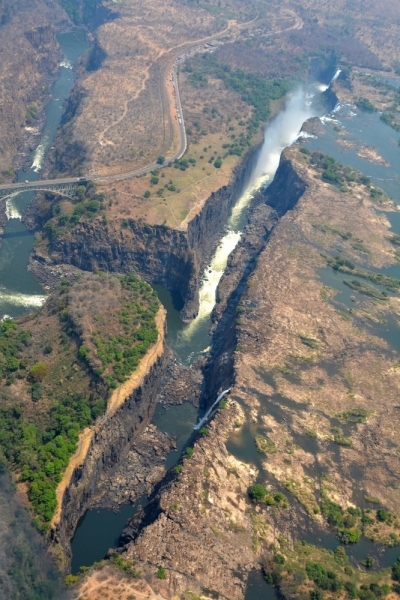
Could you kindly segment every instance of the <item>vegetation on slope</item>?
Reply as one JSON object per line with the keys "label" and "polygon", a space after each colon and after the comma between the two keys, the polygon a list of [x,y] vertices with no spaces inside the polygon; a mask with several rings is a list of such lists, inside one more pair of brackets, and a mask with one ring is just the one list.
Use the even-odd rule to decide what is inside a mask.
{"label": "vegetation on slope", "polygon": [[28,514],[15,499],[13,486],[10,477],[5,471],[4,465],[0,462],[0,503],[1,507],[0,516],[0,597],[4,599],[17,600],[61,600],[65,595],[60,584],[57,571],[46,551],[46,547],[41,538],[31,525]]}
{"label": "vegetation on slope", "polygon": [[44,530],[56,507],[56,488],[61,476],[77,446],[79,432],[104,413],[108,391],[126,379],[158,336],[154,317],[160,304],[149,285],[130,275],[119,277],[99,273],[84,275],[73,284],[68,281],[61,282],[60,288],[37,314],[17,322],[8,319],[0,324],[0,374],[4,385],[0,395],[0,454],[4,456],[10,468],[17,473],[19,481],[27,482],[29,498],[37,514],[36,525]]}
{"label": "vegetation on slope", "polygon": [[77,0],[58,0],[59,3],[66,12],[73,22],[78,25],[81,24],[86,24],[93,18],[97,8],[99,4],[99,0],[81,0],[80,2]]}
{"label": "vegetation on slope", "polygon": [[[264,567],[265,579],[280,589],[284,597],[318,600],[325,598],[339,598],[369,600],[375,600],[386,597],[392,592],[399,593],[400,589],[398,582],[400,578],[400,558],[395,562],[391,569],[375,572],[354,569],[343,547],[339,546],[333,551],[321,549],[305,542],[296,542],[292,551],[282,538],[280,544],[280,553],[276,553],[265,560]],[[373,560],[370,556],[362,562],[367,569],[373,566]]]}
{"label": "vegetation on slope", "polygon": [[196,87],[206,87],[208,83],[207,75],[212,75],[223,81],[225,86],[241,94],[242,100],[253,107],[253,114],[246,124],[249,138],[257,131],[259,124],[267,122],[270,115],[270,101],[282,98],[288,92],[289,84],[281,79],[274,79],[268,82],[261,74],[249,72],[239,69],[233,69],[228,65],[223,65],[219,63],[215,55],[207,53],[201,56],[197,56],[187,63],[185,70],[190,73],[188,81]]}

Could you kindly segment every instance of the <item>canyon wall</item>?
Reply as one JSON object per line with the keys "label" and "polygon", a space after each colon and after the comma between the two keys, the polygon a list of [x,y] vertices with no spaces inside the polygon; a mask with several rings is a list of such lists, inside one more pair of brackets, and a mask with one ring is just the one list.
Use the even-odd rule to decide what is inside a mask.
{"label": "canyon wall", "polygon": [[35,249],[32,259],[50,266],[56,264],[69,264],[84,270],[100,269],[105,271],[137,273],[151,284],[159,284],[170,290],[179,292],[184,302],[184,307],[181,313],[182,319],[188,321],[196,316],[198,309],[198,296],[201,277],[216,244],[220,238],[231,210],[242,191],[249,176],[257,149],[245,155],[241,165],[234,171],[231,183],[212,193],[197,214],[188,224],[187,229],[172,229],[162,225],[153,225],[130,219],[115,219],[108,222],[99,219],[80,223],[70,232],[50,241],[49,255],[45,256]]}
{"label": "canyon wall", "polygon": [[51,525],[51,538],[53,545],[61,545],[64,552],[64,567],[71,557],[70,540],[75,530],[78,520],[90,506],[100,474],[105,473],[113,469],[118,462],[122,461],[129,451],[131,442],[141,433],[151,420],[161,388],[162,379],[165,373],[167,360],[165,352],[165,310],[160,308],[158,319],[159,340],[142,360],[138,368],[133,374],[131,379],[114,392],[109,401],[106,413],[93,428],[82,433],[76,454],[72,458],[57,491],[58,509]]}
{"label": "canyon wall", "polygon": [[[41,110],[47,99],[49,85],[55,76],[60,56],[58,44],[55,36],[56,28],[68,23],[67,17],[55,0],[27,0],[26,2],[0,6],[2,25],[0,29],[0,52],[2,67],[0,77],[0,170],[4,179],[11,179],[13,175],[11,167],[18,166],[22,158],[15,162],[15,156],[22,143],[32,133],[24,127],[36,128],[42,124],[42,115]],[[35,147],[39,137],[32,135],[24,152]]]}
{"label": "canyon wall", "polygon": [[250,285],[249,279],[256,265],[258,256],[264,249],[271,233],[281,217],[294,208],[308,186],[295,169],[285,150],[281,156],[280,163],[272,183],[266,188],[255,195],[248,217],[248,224],[240,241],[228,259],[227,267],[217,288],[216,303],[212,313],[213,327],[213,342],[211,358],[205,369],[205,393],[203,397],[203,404],[208,407],[215,399],[220,389],[225,389],[231,385],[234,379],[233,364],[237,341],[236,331],[240,321],[240,303],[243,291]]}

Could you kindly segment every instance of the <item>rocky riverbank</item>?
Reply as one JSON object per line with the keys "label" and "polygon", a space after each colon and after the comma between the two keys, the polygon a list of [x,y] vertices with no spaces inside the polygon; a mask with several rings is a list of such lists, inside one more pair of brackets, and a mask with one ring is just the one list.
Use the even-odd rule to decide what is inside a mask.
{"label": "rocky riverbank", "polygon": [[81,433],[76,453],[70,460],[56,491],[58,506],[51,523],[51,537],[56,555],[60,555],[59,549],[63,548],[63,555],[64,568],[70,556],[69,540],[75,530],[79,518],[91,504],[96,494],[96,487],[101,474],[105,478],[114,471],[115,465],[123,460],[129,452],[131,442],[136,439],[148,424],[152,416],[165,372],[166,361],[165,344],[165,310],[160,308],[156,321],[159,333],[157,342],[150,349],[130,378],[115,390],[108,400],[106,412],[100,421],[91,428],[85,430]]}
{"label": "rocky riverbank", "polygon": [[[362,235],[368,242],[369,257],[376,269],[395,260],[394,249],[387,237],[389,223],[384,216],[376,213],[367,188],[354,182],[348,194],[321,180],[319,172],[296,147],[284,152],[275,180],[251,214],[246,234],[229,261],[243,273],[227,272],[218,289],[219,304],[214,311],[215,333],[225,318],[224,341],[214,353],[205,375],[210,381],[230,363],[223,376],[234,383],[229,400],[224,403],[193,446],[193,453],[183,458],[182,467],[169,473],[154,493],[145,509],[131,521],[121,537],[120,556],[140,571],[153,596],[185,598],[214,594],[230,600],[244,598],[248,572],[278,551],[290,560],[297,541],[306,535],[318,546],[320,540],[338,533],[327,524],[326,502],[334,503],[344,515],[349,506],[365,508],[365,498],[374,496],[395,513],[399,510],[395,469],[397,415],[395,405],[398,392],[398,369],[395,352],[379,329],[374,329],[362,315],[384,311],[388,318],[399,309],[398,295],[391,294],[386,303],[377,305],[367,296],[357,295],[352,312],[331,303],[336,292],[321,281],[320,270],[327,264],[321,253],[342,251],[352,262],[365,264],[365,257],[351,240]],[[255,504],[249,497],[248,488],[256,482],[264,486],[272,502]],[[84,585],[97,580],[101,573],[94,571],[85,577]],[[264,240],[257,229],[263,213],[265,217]],[[162,581],[155,576],[161,565],[167,576]],[[142,584],[133,582],[128,586],[132,594]],[[280,586],[290,588],[297,584],[289,579]],[[386,529],[380,525],[379,534],[385,540]],[[111,577],[107,579],[109,591],[115,585]],[[353,408],[361,417],[352,422]],[[340,236],[345,227],[351,236]],[[365,528],[365,535],[379,535]],[[279,222],[269,206],[281,216]],[[251,255],[255,265],[248,269]]]}
{"label": "rocky riverbank", "polygon": [[[198,309],[198,295],[202,274],[219,239],[231,210],[247,181],[256,149],[245,156],[240,166],[235,169],[229,184],[212,193],[183,229],[174,229],[161,225],[150,225],[140,220],[114,218],[109,220],[100,217],[80,222],[70,231],[55,235],[51,239],[35,245],[29,267],[38,277],[40,282],[51,287],[59,277],[72,270],[69,266],[87,271],[100,270],[123,273],[133,271],[150,283],[163,285],[167,289],[179,292],[185,304],[180,315],[185,322],[196,316]],[[31,204],[23,220],[30,230],[42,230],[52,217],[52,207],[59,199],[52,199],[48,193],[45,197],[40,197]]]}

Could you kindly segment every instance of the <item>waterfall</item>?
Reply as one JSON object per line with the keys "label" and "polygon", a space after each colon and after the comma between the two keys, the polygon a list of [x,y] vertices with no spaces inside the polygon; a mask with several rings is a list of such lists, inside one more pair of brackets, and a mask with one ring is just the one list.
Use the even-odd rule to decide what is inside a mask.
{"label": "waterfall", "polygon": [[208,419],[216,406],[224,396],[230,392],[231,388],[229,388],[220,393],[216,400],[205,414],[196,425],[193,430],[199,430],[202,426]]}

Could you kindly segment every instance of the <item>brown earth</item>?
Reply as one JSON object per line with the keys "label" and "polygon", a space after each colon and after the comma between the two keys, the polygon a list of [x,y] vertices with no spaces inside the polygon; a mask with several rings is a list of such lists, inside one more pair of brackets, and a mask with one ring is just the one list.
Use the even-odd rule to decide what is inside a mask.
{"label": "brown earth", "polygon": [[[225,347],[228,354],[233,352],[234,384],[228,404],[208,426],[208,433],[195,442],[193,458],[184,458],[182,474],[168,477],[148,507],[124,530],[122,556],[142,572],[143,580],[164,598],[190,598],[213,591],[225,599],[243,598],[247,573],[274,547],[289,555],[295,541],[309,532],[327,531],[328,527],[318,505],[325,496],[342,506],[367,506],[364,496],[375,496],[396,515],[400,514],[398,447],[399,357],[376,326],[376,320],[389,320],[396,328],[400,307],[398,293],[381,302],[358,294],[353,308],[331,302],[336,292],[322,282],[320,269],[326,264],[320,252],[338,253],[368,269],[369,264],[378,268],[394,263],[394,250],[387,238],[390,225],[383,213],[377,213],[366,188],[353,184],[349,194],[321,181],[304,156],[295,148],[286,152],[274,182],[260,205],[267,199],[278,211],[290,197],[296,177],[306,185],[296,207],[281,218],[261,253],[240,300],[240,314],[236,324],[236,347]],[[284,490],[291,507],[254,505],[248,498],[248,486],[257,481],[271,491]],[[345,230],[368,244],[368,254],[358,252],[336,232]],[[86,598],[104,597],[100,588],[91,594],[87,586],[99,576],[94,570],[79,588]],[[365,409],[365,417],[358,423],[348,424],[346,410]],[[237,277],[234,269],[221,281],[219,295],[225,304],[230,277]],[[258,453],[254,440],[260,435],[269,440],[270,454]],[[156,579],[158,566],[166,567],[167,580]],[[387,530],[378,527],[377,539],[389,541]],[[349,447],[334,442],[335,435],[349,438]],[[215,355],[217,373],[226,359]],[[400,527],[398,517],[391,529]],[[329,224],[331,229],[324,232],[323,224]]]}
{"label": "brown earth", "polygon": [[[28,0],[22,3],[11,3],[4,0],[0,3],[0,16],[5,20],[0,29],[0,48],[2,68],[0,78],[0,168],[3,180],[11,180],[13,173],[7,174],[11,167],[16,166],[23,161],[23,156],[15,157],[23,141],[29,138],[33,149],[38,139],[29,129],[34,129],[42,124],[42,110],[48,98],[48,87],[56,73],[59,59],[59,47],[55,37],[56,28],[64,26],[68,23],[67,17],[56,1]],[[32,119],[27,116],[27,108],[35,105],[37,117]]]}

